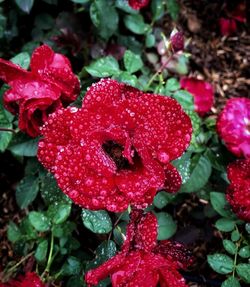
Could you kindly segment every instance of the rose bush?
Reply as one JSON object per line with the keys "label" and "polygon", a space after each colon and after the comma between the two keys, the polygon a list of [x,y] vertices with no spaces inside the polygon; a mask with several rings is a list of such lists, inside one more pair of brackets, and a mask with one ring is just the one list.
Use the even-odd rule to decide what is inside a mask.
{"label": "rose bush", "polygon": [[43,138],[39,144],[38,157],[42,164],[54,174],[60,188],[77,204],[94,210],[105,209],[116,212],[125,210],[129,204],[138,207],[145,207],[152,202],[157,190],[166,190],[170,192],[177,192],[182,181],[178,172],[170,162],[180,156],[188,146],[191,138],[192,129],[190,119],[175,100],[158,95],[144,93],[137,89],[110,79],[103,79],[89,88],[85,96],[81,110],[73,107],[64,110],[62,109],[51,115],[42,130]]}

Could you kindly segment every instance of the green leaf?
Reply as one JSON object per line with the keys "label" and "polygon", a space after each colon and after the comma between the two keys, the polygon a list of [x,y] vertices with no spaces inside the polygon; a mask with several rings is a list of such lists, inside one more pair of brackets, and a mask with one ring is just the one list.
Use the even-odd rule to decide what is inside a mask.
{"label": "green leaf", "polygon": [[153,20],[156,20],[154,21],[161,19],[164,14],[165,10],[164,12],[164,1],[160,0],[152,0],[151,4],[151,8],[152,12]]}
{"label": "green leaf", "polygon": [[19,227],[22,234],[26,236],[26,240],[29,240],[36,239],[38,236],[37,232],[31,224],[29,219],[27,215],[25,218],[23,218],[21,222]]}
{"label": "green leaf", "polygon": [[32,211],[31,211],[28,216],[30,221],[32,225],[37,231],[44,232],[49,230],[50,228],[51,222],[50,224],[49,218],[45,216],[42,212]]}
{"label": "green leaf", "polygon": [[235,224],[234,220],[233,220],[226,218],[221,218],[217,220],[215,224],[216,228],[221,231],[226,232],[232,232],[230,231],[234,230]]}
{"label": "green leaf", "polygon": [[164,191],[160,191],[162,192],[158,192],[156,196],[154,198],[154,204],[157,208],[161,209],[165,207],[167,204],[171,202],[175,199],[176,195],[168,193]]}
{"label": "green leaf", "polygon": [[216,212],[218,212],[221,216],[226,217],[231,217],[232,213],[230,212],[228,202],[227,204],[226,198],[224,193],[216,192],[211,192],[210,195],[210,200],[212,205]]}
{"label": "green leaf", "polygon": [[58,186],[56,181],[54,177],[49,173],[44,177],[42,177],[41,182],[41,195],[43,199],[47,205],[51,205],[53,204],[55,205],[61,203],[70,203],[71,201],[61,190]]}
{"label": "green leaf", "polygon": [[105,241],[100,244],[97,248],[95,252],[96,256],[94,259],[86,264],[86,269],[87,271],[91,269],[93,269],[99,266],[105,262],[116,254],[116,244],[111,240],[107,241]]}
{"label": "green leaf", "polygon": [[207,182],[210,176],[212,171],[211,164],[204,156],[200,156],[200,157],[192,172],[190,177],[186,183],[181,187],[181,191],[184,192],[195,192],[202,188]]}
{"label": "green leaf", "polygon": [[69,256],[66,260],[66,261],[63,265],[61,271],[64,276],[76,275],[80,273],[81,271],[81,263],[79,259],[73,256]]}
{"label": "green leaf", "polygon": [[180,174],[182,179],[182,184],[185,184],[188,180],[190,177],[190,170],[191,160],[190,160],[192,153],[188,151],[185,153],[180,157],[172,162],[172,164],[176,167]]}
{"label": "green leaf", "polygon": [[143,63],[141,58],[140,55],[138,55],[129,50],[127,50],[124,55],[124,65],[127,71],[132,74],[132,73],[136,72],[142,68],[143,67]]}
{"label": "green leaf", "polygon": [[242,278],[246,283],[250,283],[250,264],[245,263],[241,263],[236,266],[236,271],[240,278]]}
{"label": "green leaf", "polygon": [[127,28],[134,33],[139,35],[144,34],[148,31],[149,27],[149,25],[145,23],[142,15],[140,14],[136,14],[132,15],[126,15],[124,18],[124,23]]}
{"label": "green leaf", "polygon": [[245,246],[241,248],[238,253],[240,257],[241,256],[243,258],[250,258],[250,246]]}
{"label": "green leaf", "polygon": [[177,1],[178,0],[166,0],[167,8],[168,11],[172,19],[175,21],[177,20],[180,8],[179,9],[179,5]]}
{"label": "green leaf", "polygon": [[234,230],[231,234],[231,240],[235,242],[239,240],[241,236],[238,230]]}
{"label": "green leaf", "polygon": [[40,263],[40,262],[44,262],[46,258],[48,250],[48,241],[47,239],[43,239],[38,245],[37,247],[34,255],[37,261]]}
{"label": "green leaf", "polygon": [[157,239],[159,240],[163,240],[168,239],[173,236],[176,232],[177,228],[177,226],[173,219],[171,215],[165,212],[161,212],[156,214],[158,222],[158,235]]}
{"label": "green leaf", "polygon": [[23,12],[28,13],[30,12],[33,6],[34,2],[34,0],[15,0],[15,2],[17,5]]}
{"label": "green leaf", "polygon": [[16,135],[14,141],[11,142],[9,147],[8,148],[14,155],[19,156],[28,156],[26,157],[36,156],[37,152],[37,147],[39,139],[38,138],[34,139],[28,139],[26,136],[22,134],[21,136],[21,134],[17,136]]}
{"label": "green leaf", "polygon": [[[8,88],[7,84],[6,86],[5,84],[0,90],[0,127],[4,128],[11,129],[13,128],[12,121],[14,117],[13,115],[6,110],[4,109],[3,104],[2,97]],[[13,136],[13,133],[10,131],[0,131],[0,151],[3,152],[6,150]]]}
{"label": "green leaf", "polygon": [[97,28],[97,30],[100,35],[103,39],[107,40],[115,33],[118,28],[118,14],[114,6],[109,2],[107,6],[107,0],[95,0],[92,4],[90,8],[90,16],[93,23]]}
{"label": "green leaf", "polygon": [[134,75],[129,74],[131,73],[126,72],[122,72],[116,77],[115,78],[117,81],[125,83],[134,87],[138,87],[137,86],[138,81],[136,76]]}
{"label": "green leaf", "polygon": [[21,233],[18,227],[14,222],[10,221],[10,223],[8,225],[7,234],[8,240],[12,242],[13,243],[17,242],[21,237]]}
{"label": "green leaf", "polygon": [[188,92],[184,90],[178,90],[171,96],[175,99],[180,103],[184,110],[193,111],[194,111],[194,97]]}
{"label": "green leaf", "polygon": [[228,278],[222,283],[221,287],[241,287],[240,283],[239,282],[235,277],[231,276]]}
{"label": "green leaf", "polygon": [[66,221],[70,214],[71,210],[71,203],[60,203],[58,204],[54,204],[50,206],[48,210],[47,215],[54,224],[60,224]]}
{"label": "green leaf", "polygon": [[110,56],[108,56],[99,59],[91,63],[89,66],[85,67],[86,70],[91,76],[103,78],[101,77],[107,77],[115,75],[118,75],[120,72],[119,65],[117,61],[114,57]]}
{"label": "green leaf", "polygon": [[30,204],[33,202],[37,195],[39,190],[39,181],[37,177],[30,175],[32,176],[27,176],[23,178],[19,184],[17,185],[16,192],[16,199],[18,206],[22,209],[27,208],[29,204]]}
{"label": "green leaf", "polygon": [[165,86],[166,94],[168,94],[168,92],[174,92],[180,89],[180,84],[177,79],[173,78],[169,78],[171,79],[168,79]]}
{"label": "green leaf", "polygon": [[232,272],[234,267],[234,264],[232,259],[228,256],[224,254],[216,253],[217,254],[209,255],[208,256],[208,262],[211,268],[215,271],[220,274],[228,274]]}
{"label": "green leaf", "polygon": [[146,35],[145,44],[147,48],[151,48],[154,47],[156,40],[154,35],[150,33],[149,33]]}
{"label": "green leaf", "polygon": [[93,232],[101,234],[110,232],[112,229],[112,222],[109,216],[108,212],[107,212],[104,210],[97,211],[93,211],[86,209],[82,209],[82,218],[84,226]]}
{"label": "green leaf", "polygon": [[225,249],[229,254],[234,255],[235,255],[236,251],[237,251],[237,247],[236,244],[229,240],[225,240],[227,239],[223,240],[223,245]]}
{"label": "green leaf", "polygon": [[72,2],[80,4],[84,4],[89,2],[91,0],[71,0]]}
{"label": "green leaf", "polygon": [[28,70],[30,63],[30,56],[27,52],[23,52],[16,55],[16,56],[10,59],[11,63],[12,61],[13,63],[18,65],[24,69]]}

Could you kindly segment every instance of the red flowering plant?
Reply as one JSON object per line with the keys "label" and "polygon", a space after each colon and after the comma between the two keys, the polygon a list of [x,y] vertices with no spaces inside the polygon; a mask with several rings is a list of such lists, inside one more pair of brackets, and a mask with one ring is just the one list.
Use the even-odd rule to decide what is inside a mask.
{"label": "red flowering plant", "polygon": [[66,105],[74,101],[79,93],[80,87],[79,81],[72,71],[70,62],[65,56],[54,52],[49,46],[45,45],[39,47],[33,52],[30,65],[31,68],[30,72],[11,62],[0,58],[0,79],[7,83],[11,88],[4,94],[3,99],[4,105],[7,110],[14,114],[19,114],[19,128],[32,137],[37,137],[40,133],[39,128],[47,119],[49,114]]}
{"label": "red flowering plant", "polygon": [[[249,284],[249,214],[249,102],[247,98],[230,99],[218,117],[219,85],[197,79],[214,75],[209,66],[194,65],[197,55],[190,62],[194,77],[189,73],[188,60],[199,47],[201,37],[208,39],[209,33],[194,33],[189,17],[190,9],[183,10],[179,22],[177,13],[187,2],[154,0],[150,1],[111,0],[80,1],[70,0],[66,5],[61,1],[12,1],[11,10],[6,0],[0,4],[0,56],[11,61],[0,59],[0,79],[7,84],[0,89],[0,127],[1,177],[2,196],[0,202],[3,213],[0,223],[10,221],[1,228],[0,280],[3,286],[66,286],[146,286],[183,287],[202,280],[224,287]],[[245,16],[238,10],[228,9],[227,18],[240,22]],[[213,34],[213,45],[221,48],[221,38]],[[77,76],[73,73],[71,64],[64,54],[71,54]],[[211,249],[216,253],[208,255],[208,264],[204,260]],[[18,32],[24,32],[25,37],[14,36]],[[235,161],[234,155],[247,158]],[[178,242],[182,242],[190,248],[190,252]],[[17,118],[19,129],[30,136],[17,131]],[[208,269],[208,265],[215,271],[220,277]],[[222,4],[208,3],[220,8]],[[23,51],[13,58],[17,50]],[[228,39],[223,39],[223,48]],[[2,185],[2,178],[8,183]],[[50,43],[38,47],[40,43]]]}
{"label": "red flowering plant", "polygon": [[60,188],[76,203],[84,207],[95,210],[102,209],[119,212],[125,210],[130,204],[137,207],[145,207],[152,202],[157,190],[164,190],[171,192],[175,192],[180,188],[181,180],[179,173],[170,162],[182,155],[189,144],[192,132],[191,121],[176,100],[157,95],[152,95],[111,79],[103,79],[89,88],[85,96],[81,110],[73,107],[53,113],[45,124],[42,130],[43,138],[39,143],[38,158],[42,164],[54,174]]}
{"label": "red flowering plant", "polygon": [[85,277],[88,286],[96,286],[98,282],[110,275],[112,284],[113,287],[124,286],[143,286],[154,287],[160,285],[160,286],[183,287],[187,286],[183,277],[178,273],[177,269],[182,268],[187,268],[192,262],[192,258],[187,250],[181,244],[168,241],[162,241],[157,244],[157,221],[156,216],[152,213],[143,214],[142,210],[134,210],[130,216],[130,222],[127,227],[126,238],[119,253],[97,268],[92,270],[88,271]]}

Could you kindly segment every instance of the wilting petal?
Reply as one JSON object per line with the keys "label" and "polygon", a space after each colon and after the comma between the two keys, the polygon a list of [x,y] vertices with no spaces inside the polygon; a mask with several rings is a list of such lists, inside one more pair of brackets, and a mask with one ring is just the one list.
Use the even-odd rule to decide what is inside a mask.
{"label": "wilting petal", "polygon": [[250,99],[244,98],[234,98],[227,101],[226,105],[221,113],[218,118],[217,123],[217,129],[218,133],[222,139],[229,150],[234,154],[239,157],[250,157]]}
{"label": "wilting petal", "polygon": [[161,241],[160,241],[157,246],[153,249],[154,254],[159,254],[161,255],[170,261],[173,262],[177,263],[179,268],[185,269],[193,263],[193,258],[189,250],[186,248],[180,243],[172,241],[167,240]]}
{"label": "wilting petal", "polygon": [[181,87],[189,92],[193,95],[194,99],[195,111],[201,116],[203,116],[210,111],[214,101],[214,93],[213,88],[211,84],[202,80],[197,79],[192,77],[183,77],[181,80]]}

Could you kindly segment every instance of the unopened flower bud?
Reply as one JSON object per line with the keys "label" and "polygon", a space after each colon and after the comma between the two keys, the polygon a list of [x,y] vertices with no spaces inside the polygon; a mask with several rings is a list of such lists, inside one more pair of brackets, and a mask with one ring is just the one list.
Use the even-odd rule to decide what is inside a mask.
{"label": "unopened flower bud", "polygon": [[171,46],[171,47],[174,53],[175,52],[182,51],[184,48],[184,37],[183,33],[176,30],[174,30],[171,34],[170,38]]}

